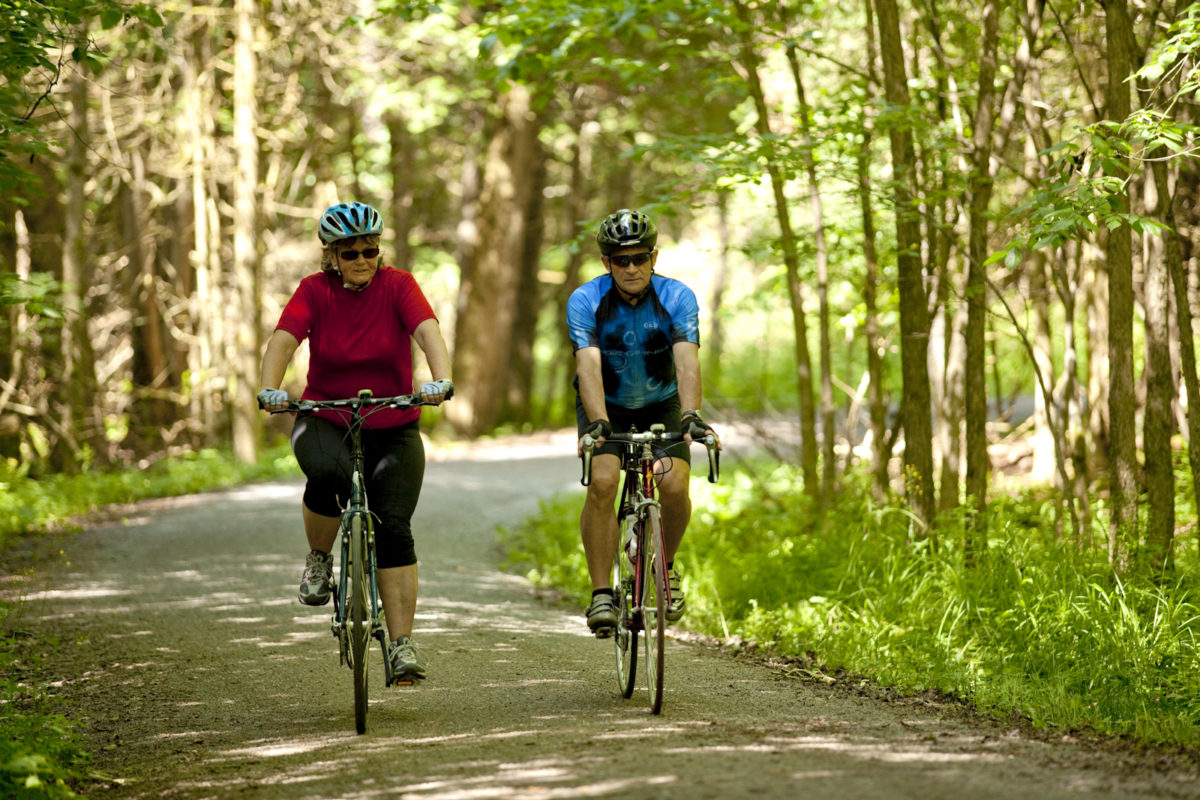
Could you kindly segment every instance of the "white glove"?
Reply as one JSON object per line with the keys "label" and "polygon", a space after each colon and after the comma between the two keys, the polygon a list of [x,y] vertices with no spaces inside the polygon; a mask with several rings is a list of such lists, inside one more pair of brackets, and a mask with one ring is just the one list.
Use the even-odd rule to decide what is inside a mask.
{"label": "white glove", "polygon": [[256,397],[261,408],[270,408],[276,406],[286,405],[289,400],[288,394],[285,390],[272,388],[262,388]]}
{"label": "white glove", "polygon": [[444,395],[443,399],[449,400],[453,395],[454,389],[452,381],[444,379],[424,383],[421,387],[419,393],[424,396],[430,397]]}

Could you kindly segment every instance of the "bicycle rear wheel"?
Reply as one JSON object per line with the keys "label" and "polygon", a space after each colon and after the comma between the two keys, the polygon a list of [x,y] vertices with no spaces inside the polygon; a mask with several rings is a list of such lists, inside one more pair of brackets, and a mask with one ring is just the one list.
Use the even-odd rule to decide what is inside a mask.
{"label": "bicycle rear wheel", "polygon": [[645,656],[651,713],[658,714],[662,707],[665,664],[664,645],[665,647],[667,580],[660,511],[657,505],[648,505],[643,523],[646,527],[643,542],[643,569],[642,616],[646,645]]}
{"label": "bicycle rear wheel", "polygon": [[616,602],[617,625],[614,636],[618,684],[623,697],[627,698],[631,697],[635,685],[637,661],[637,633],[632,612],[634,605],[634,576],[633,569],[622,547],[618,547],[614,560],[612,572],[612,584]]}
{"label": "bicycle rear wheel", "polygon": [[367,685],[368,681],[367,657],[371,636],[370,603],[370,591],[367,574],[366,532],[362,515],[355,515],[351,521],[350,562],[350,638],[351,664],[353,672],[356,732],[361,734],[365,733],[368,705]]}

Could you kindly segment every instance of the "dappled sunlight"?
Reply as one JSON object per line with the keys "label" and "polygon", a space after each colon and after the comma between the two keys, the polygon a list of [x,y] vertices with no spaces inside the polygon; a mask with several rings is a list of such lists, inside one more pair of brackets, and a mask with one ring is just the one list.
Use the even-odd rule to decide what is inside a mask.
{"label": "dappled sunlight", "polygon": [[91,583],[73,588],[61,589],[49,589],[37,592],[31,592],[24,596],[27,601],[48,600],[89,600],[107,597],[119,597],[133,594],[132,590],[117,587],[111,583]]}

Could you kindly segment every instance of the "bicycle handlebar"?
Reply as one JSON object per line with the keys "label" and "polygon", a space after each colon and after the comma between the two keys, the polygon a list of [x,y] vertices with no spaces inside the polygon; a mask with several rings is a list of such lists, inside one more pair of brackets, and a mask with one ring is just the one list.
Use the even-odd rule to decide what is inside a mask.
{"label": "bicycle handlebar", "polygon": [[[683,441],[683,433],[650,431],[634,433],[612,433],[605,440],[625,444],[628,449],[633,450],[633,445],[649,442],[676,442]],[[705,444],[709,465],[708,482],[716,484],[719,478],[719,459],[720,451],[716,446],[716,437],[711,433],[701,438],[693,438],[691,444]],[[581,477],[581,484],[587,487],[590,483],[592,458],[597,439],[586,434],[583,438],[583,473]]]}
{"label": "bicycle handlebar", "polygon": [[[420,400],[420,394],[415,394],[373,398],[369,390],[361,390],[358,397],[332,400],[313,400],[307,399],[289,400],[286,407],[269,411],[270,414],[287,413],[309,413],[324,409],[348,409],[353,410],[360,408],[387,406],[398,409],[405,409],[417,406],[434,406],[439,404]],[[259,407],[264,408],[260,402]]]}

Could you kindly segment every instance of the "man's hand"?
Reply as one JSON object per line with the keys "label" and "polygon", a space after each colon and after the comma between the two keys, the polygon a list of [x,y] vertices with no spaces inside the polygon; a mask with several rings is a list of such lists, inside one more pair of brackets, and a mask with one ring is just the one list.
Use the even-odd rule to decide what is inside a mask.
{"label": "man's hand", "polygon": [[685,441],[690,443],[691,441],[701,439],[706,436],[711,434],[717,438],[713,430],[700,416],[699,411],[685,411],[681,418],[681,427],[680,431]]}
{"label": "man's hand", "polygon": [[258,404],[261,409],[271,411],[286,407],[288,403],[289,399],[288,393],[282,389],[270,388],[262,388],[257,395]]}
{"label": "man's hand", "polygon": [[598,419],[590,422],[588,426],[584,431],[579,440],[577,450],[579,456],[582,456],[584,447],[584,438],[589,436],[595,440],[595,447],[601,446],[606,438],[612,434],[612,427],[610,423],[607,419]]}
{"label": "man's hand", "polygon": [[453,396],[454,390],[452,381],[448,379],[441,379],[424,383],[421,387],[419,393],[423,402],[441,403],[445,400],[449,400]]}

